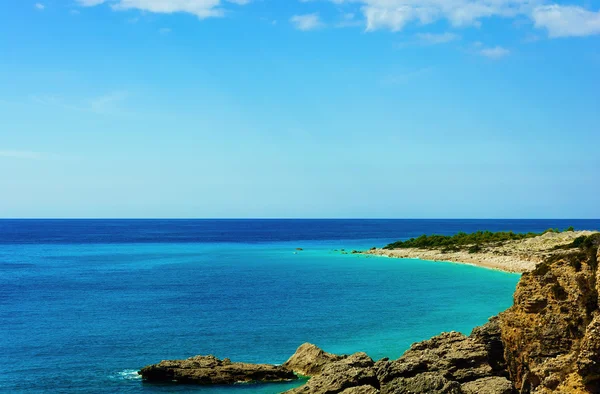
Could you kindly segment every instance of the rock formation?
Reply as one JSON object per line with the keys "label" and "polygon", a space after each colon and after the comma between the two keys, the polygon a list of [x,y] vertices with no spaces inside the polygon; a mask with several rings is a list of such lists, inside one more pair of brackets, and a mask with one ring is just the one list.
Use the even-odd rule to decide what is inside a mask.
{"label": "rock formation", "polygon": [[320,374],[324,367],[329,364],[342,359],[346,356],[340,356],[325,352],[313,344],[305,343],[298,348],[294,355],[283,364],[284,367],[293,371],[298,374],[305,376],[314,376]]}
{"label": "rock formation", "polygon": [[523,274],[514,296],[514,305],[500,315],[500,325],[508,370],[516,388],[523,393],[549,393],[553,392],[572,393],[600,393],[600,320],[598,306],[598,268],[600,235],[585,238],[579,249],[559,252],[539,264],[533,272]]}
{"label": "rock formation", "polygon": [[162,361],[157,364],[144,367],[138,372],[145,381],[152,382],[171,382],[187,384],[212,385],[234,384],[240,382],[277,382],[297,379],[296,375],[290,370],[281,366],[240,363],[233,363],[228,359],[221,360],[213,356],[198,356],[183,360]]}
{"label": "rock formation", "polygon": [[320,373],[310,379],[304,386],[286,392],[291,394],[310,393],[316,393],[331,394],[345,392],[349,393],[370,392],[364,390],[369,390],[376,393],[379,383],[374,366],[375,364],[371,358],[364,353],[357,353],[352,355],[330,363],[323,366]]}

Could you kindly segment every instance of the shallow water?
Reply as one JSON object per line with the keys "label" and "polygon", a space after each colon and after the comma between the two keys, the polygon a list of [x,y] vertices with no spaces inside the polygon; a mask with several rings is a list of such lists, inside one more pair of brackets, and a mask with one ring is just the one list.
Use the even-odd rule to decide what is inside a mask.
{"label": "shallow water", "polygon": [[[456,330],[466,333],[512,304],[512,295],[519,276],[465,265],[342,254],[339,249],[366,248],[426,232],[448,233],[475,229],[538,230],[561,224],[535,221],[517,223],[458,221],[431,222],[357,221],[346,222],[248,221],[133,221],[0,221],[0,371],[0,390],[10,392],[228,392],[277,393],[298,383],[275,385],[241,385],[212,388],[143,384],[134,372],[142,366],[165,359],[187,357],[198,354],[212,354],[237,361],[283,363],[302,342],[311,342],[333,353],[367,352],[372,358],[398,357],[415,341],[426,339],[443,331]],[[600,223],[589,222],[580,225],[598,229]]]}

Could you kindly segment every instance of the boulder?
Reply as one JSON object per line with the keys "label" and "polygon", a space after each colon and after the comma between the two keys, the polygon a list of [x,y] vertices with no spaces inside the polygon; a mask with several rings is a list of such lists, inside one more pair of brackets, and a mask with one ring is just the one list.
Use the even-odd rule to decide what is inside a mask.
{"label": "boulder", "polygon": [[[292,394],[335,394],[343,392],[348,389],[352,388],[356,390],[362,386],[370,386],[375,389],[379,389],[379,382],[375,373],[373,360],[364,353],[357,353],[324,366],[320,374],[312,377],[304,386],[291,390],[285,393]],[[360,390],[366,389],[364,387]]]}
{"label": "boulder", "polygon": [[299,374],[305,376],[314,376],[320,374],[324,367],[329,364],[343,359],[346,356],[340,356],[329,353],[326,352],[314,345],[309,343],[305,343],[299,347],[296,351],[282,366]]}

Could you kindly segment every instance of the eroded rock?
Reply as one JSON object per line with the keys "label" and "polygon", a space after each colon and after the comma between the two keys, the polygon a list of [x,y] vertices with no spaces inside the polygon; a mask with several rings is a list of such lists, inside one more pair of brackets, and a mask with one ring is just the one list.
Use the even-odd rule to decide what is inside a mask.
{"label": "eroded rock", "polygon": [[600,368],[598,364],[600,353],[600,322],[597,317],[598,313],[598,248],[599,236],[593,236],[580,248],[556,254],[537,266],[535,270],[522,276],[514,296],[514,305],[500,315],[501,336],[510,379],[521,393],[548,393],[553,392],[592,393],[599,392]]}
{"label": "eroded rock", "polygon": [[298,374],[306,376],[314,376],[320,374],[323,368],[330,363],[343,359],[346,356],[340,356],[329,353],[326,352],[314,345],[309,343],[305,343],[298,348],[294,355],[289,358],[283,365],[286,368],[293,371]]}
{"label": "eroded rock", "polygon": [[357,389],[362,386],[370,386],[376,389],[380,386],[374,368],[374,363],[372,359],[364,353],[357,353],[326,365],[322,369],[320,374],[312,377],[304,386],[285,392],[291,394],[336,394],[352,388]]}
{"label": "eroded rock", "polygon": [[462,394],[509,394],[513,393],[513,385],[507,378],[495,376],[493,377],[488,377],[465,383],[461,385]]}
{"label": "eroded rock", "polygon": [[198,356],[183,360],[177,360],[161,361],[160,363],[144,367],[138,372],[146,382],[171,382],[188,384],[211,385],[223,385],[241,382],[275,382],[295,380],[297,376],[290,370],[282,366],[267,365],[263,364],[233,363],[228,359],[221,360],[213,356]]}
{"label": "eroded rock", "polygon": [[419,374],[435,372],[447,379],[461,383],[493,375],[493,371],[488,361],[488,353],[484,344],[457,332],[444,333],[429,340],[413,344],[405,354],[397,360],[390,363],[387,368],[379,368],[378,377],[382,384],[398,378],[411,378]]}

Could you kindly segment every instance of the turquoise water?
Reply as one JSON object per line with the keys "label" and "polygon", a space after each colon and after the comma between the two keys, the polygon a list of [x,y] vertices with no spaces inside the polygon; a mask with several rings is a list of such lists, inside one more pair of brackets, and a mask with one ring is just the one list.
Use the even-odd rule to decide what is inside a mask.
{"label": "turquoise water", "polygon": [[[119,222],[108,230],[97,224],[62,224],[60,230],[0,228],[0,290],[0,392],[122,392],[126,393],[185,392],[277,393],[295,385],[246,385],[212,388],[144,384],[134,373],[142,366],[165,359],[184,358],[199,354],[212,354],[241,362],[282,363],[304,342],[311,342],[332,353],[366,352],[373,358],[398,357],[415,341],[424,340],[443,331],[456,330],[467,334],[475,327],[512,304],[512,294],[520,276],[466,265],[343,254],[338,250],[363,249],[402,237],[390,236],[387,222],[379,238],[371,226],[368,238],[362,237],[359,223],[350,230],[340,227],[338,233],[346,230],[347,239],[331,239],[333,224],[306,230],[295,229],[300,235],[286,235],[279,228],[277,238],[294,238],[269,242],[267,231],[260,241],[252,238],[261,231],[246,228],[242,242],[165,239],[170,230],[161,223],[159,236],[147,236],[156,233],[156,223],[137,224],[146,234],[136,240],[118,238],[121,231],[131,238],[142,230]],[[230,230],[217,230],[224,238],[239,230],[239,223],[229,223]],[[209,222],[207,233],[216,233]]]}

